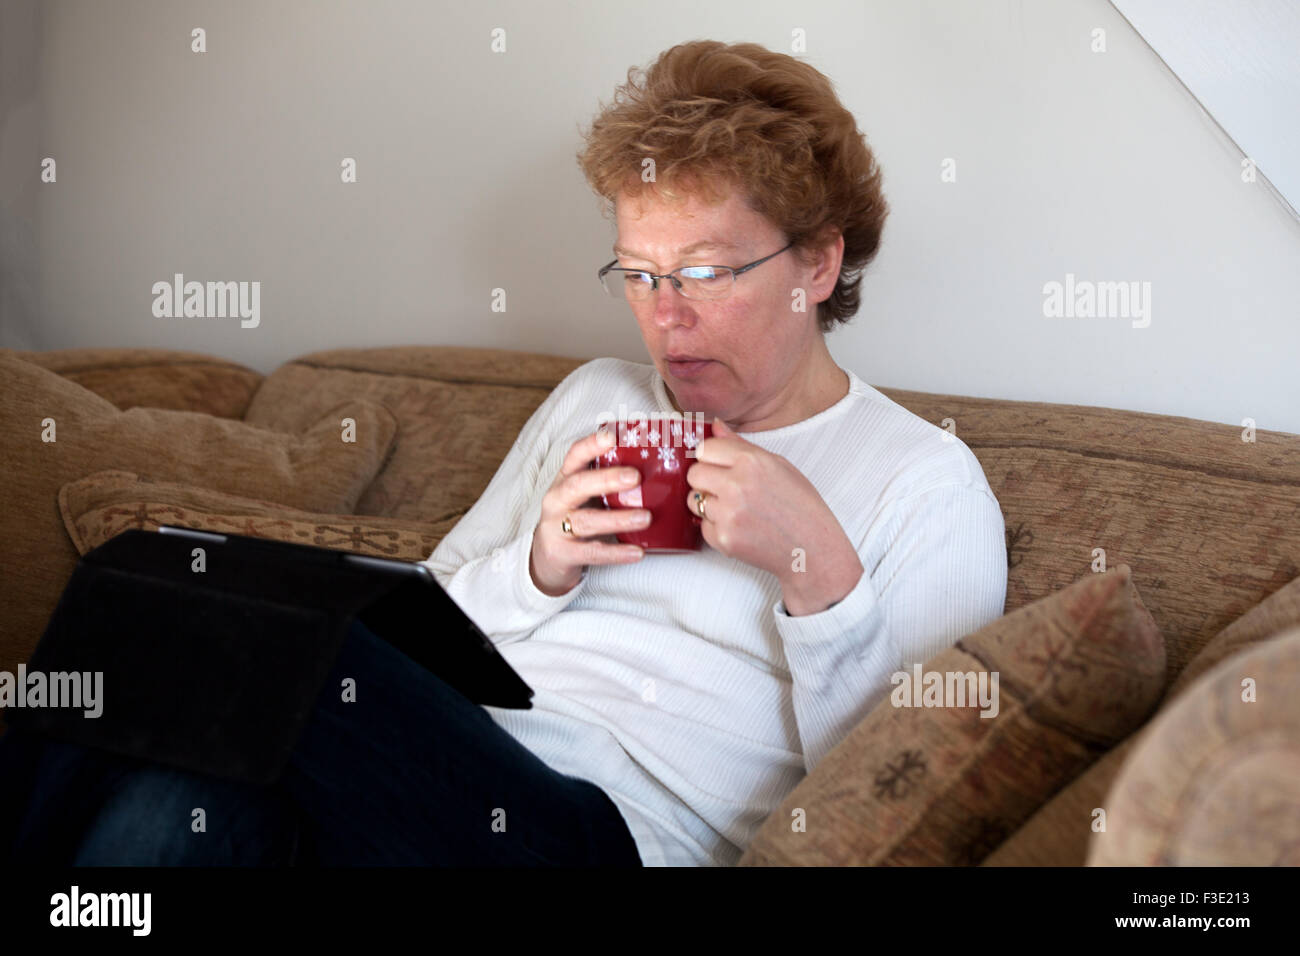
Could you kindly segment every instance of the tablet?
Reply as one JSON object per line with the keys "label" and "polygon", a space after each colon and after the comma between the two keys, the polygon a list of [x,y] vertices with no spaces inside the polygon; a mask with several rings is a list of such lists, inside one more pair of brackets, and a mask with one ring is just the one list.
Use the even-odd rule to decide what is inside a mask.
{"label": "tablet", "polygon": [[21,700],[2,711],[6,723],[76,744],[191,771],[263,785],[278,779],[290,758],[354,620],[475,703],[507,708],[530,709],[533,692],[422,564],[365,556],[320,546],[171,526],[155,532],[129,528],[84,555],[74,570],[21,679]]}
{"label": "tablet", "polygon": [[[530,709],[534,692],[502,656],[494,645],[444,590],[429,567],[421,563],[366,555],[314,545],[164,525],[156,533],[187,540],[204,549],[217,548],[216,561],[223,564],[222,551],[238,563],[239,573],[231,583],[250,593],[264,595],[266,582],[274,582],[282,598],[296,592],[316,596],[326,605],[333,605],[339,576],[348,579],[343,593],[357,595],[356,615],[373,632],[476,703],[512,709]],[[303,585],[314,576],[328,593]],[[203,555],[210,572],[214,557],[210,550]]]}

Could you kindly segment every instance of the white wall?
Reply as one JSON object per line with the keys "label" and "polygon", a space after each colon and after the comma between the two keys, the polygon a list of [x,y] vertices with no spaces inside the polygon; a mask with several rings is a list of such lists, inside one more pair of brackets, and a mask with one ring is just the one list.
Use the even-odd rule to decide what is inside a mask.
{"label": "white wall", "polygon": [[1116,8],[1253,164],[1266,174],[1281,201],[1300,211],[1300,69],[1300,5],[1291,0],[1111,0]]}
{"label": "white wall", "polygon": [[39,338],[39,315],[35,229],[39,184],[36,155],[41,138],[38,102],[38,43],[40,35],[40,8],[36,0],[0,0],[0,346],[23,347]]}
{"label": "white wall", "polygon": [[[893,212],[856,321],[829,336],[835,357],[873,384],[940,392],[1132,408],[1300,433],[1300,326],[1294,280],[1300,273],[1300,226],[1260,185],[1240,182],[1238,152],[1105,0],[766,3],[626,2],[245,2],[50,0],[30,19],[37,47],[35,92],[1,92],[5,278],[33,274],[34,296],[0,294],[0,345],[28,348],[151,346],[211,351],[268,371],[292,356],[323,348],[418,343],[499,346],[581,356],[646,357],[632,319],[604,297],[593,274],[608,257],[613,234],[575,166],[579,130],[632,66],[685,39],[751,40],[788,51],[793,28],[806,30],[809,61],[831,77],[879,155]],[[237,319],[155,319],[151,286],[178,272],[193,280],[261,281],[261,325],[244,330]],[[1045,318],[1043,286],[1070,273],[1082,280],[1151,282],[1151,325],[1137,329],[1130,318]],[[58,184],[35,183],[43,156],[58,160]],[[359,183],[340,184],[340,159],[358,159]],[[208,53],[190,53],[190,29],[206,28]],[[21,198],[35,191],[35,223],[23,227]],[[508,52],[490,52],[490,30],[506,28]],[[507,289],[508,312],[491,312],[491,289]],[[957,182],[940,182],[941,161],[956,159]],[[1106,30],[1107,52],[1091,52],[1094,28]]]}

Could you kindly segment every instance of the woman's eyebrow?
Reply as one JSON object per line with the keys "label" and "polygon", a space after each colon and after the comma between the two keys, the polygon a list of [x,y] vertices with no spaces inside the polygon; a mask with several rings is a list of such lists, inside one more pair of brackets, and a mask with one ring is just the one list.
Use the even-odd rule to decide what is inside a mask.
{"label": "woman's eyebrow", "polygon": [[[736,243],[713,240],[703,240],[682,248],[677,252],[677,256],[681,257],[703,248],[718,249],[737,249]],[[615,244],[613,251],[616,256],[644,259],[649,261],[649,257],[623,248]]]}

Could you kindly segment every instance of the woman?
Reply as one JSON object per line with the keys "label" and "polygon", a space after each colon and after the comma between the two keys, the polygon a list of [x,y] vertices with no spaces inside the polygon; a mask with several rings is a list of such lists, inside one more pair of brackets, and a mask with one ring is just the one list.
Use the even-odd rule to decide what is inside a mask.
{"label": "woman", "polygon": [[[876,255],[886,208],[872,154],[826,78],[806,64],[751,44],[695,42],[669,49],[595,121],[579,161],[589,181],[615,214],[617,260],[602,271],[607,289],[627,300],[654,367],[612,359],[591,361],[570,375],[535,413],[484,495],[428,559],[444,585],[538,692],[532,711],[487,709],[494,720],[555,769],[597,783],[617,805],[646,863],[734,864],[769,811],[888,693],[891,674],[934,655],[1003,613],[1007,573],[1003,517],[975,457],[959,440],[901,408],[833,362],[823,336],[858,310],[860,271]],[[686,475],[708,547],[695,555],[645,555],[611,536],[647,522],[644,509],[604,511],[592,497],[623,490],[621,468],[587,469],[611,442],[594,430],[603,410],[702,411],[716,426]],[[735,278],[692,285],[663,275],[690,266],[730,266]]]}
{"label": "woman", "polygon": [[[572,372],[535,412],[481,498],[426,560],[450,593],[536,691],[532,710],[477,708],[357,626],[328,682],[362,673],[358,686],[385,688],[365,714],[323,697],[275,797],[160,769],[121,772],[73,853],[78,863],[123,861],[127,845],[146,860],[392,862],[735,864],[764,818],[848,731],[888,694],[891,674],[940,651],[1002,613],[1007,573],[1002,515],[977,461],[963,443],[892,402],[831,359],[824,334],[858,310],[860,273],[876,254],[887,209],[872,154],[826,78],[804,62],[754,46],[700,41],[671,48],[595,120],[580,161],[584,174],[616,216],[616,260],[600,271],[604,284],[634,314],[653,365],[599,358]],[[636,470],[587,468],[613,441],[596,427],[602,411],[621,407],[704,413],[715,425],[686,476],[707,547],[696,553],[646,555],[613,535],[648,523],[644,509],[602,510],[597,496],[634,487]],[[199,788],[246,844],[198,854],[191,839],[153,837],[141,818],[174,819],[200,799]]]}

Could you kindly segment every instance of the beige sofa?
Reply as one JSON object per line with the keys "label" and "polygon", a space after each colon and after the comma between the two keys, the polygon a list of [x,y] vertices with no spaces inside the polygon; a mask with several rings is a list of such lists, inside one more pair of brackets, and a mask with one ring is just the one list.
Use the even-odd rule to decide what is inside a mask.
{"label": "beige sofa", "polygon": [[[930,394],[877,387],[920,417],[953,430],[976,454],[1004,511],[1010,567],[1005,619],[951,651],[1019,679],[1001,727],[963,723],[955,715],[874,713],[778,808],[741,864],[900,863],[1031,865],[1296,862],[1300,795],[1295,748],[1300,712],[1294,695],[1278,691],[1300,654],[1300,436],[1105,408]],[[266,376],[213,356],[154,350],[4,351],[6,476],[12,500],[0,556],[7,591],[0,615],[0,669],[12,669],[31,652],[78,555],[125,528],[186,524],[413,559],[424,558],[482,491],[533,409],[581,359],[496,350],[410,346],[321,352],[290,361]],[[366,437],[345,453],[313,443],[312,430],[341,410],[362,424]],[[1068,709],[1048,692],[1062,673],[1091,685]],[[909,765],[924,779],[910,799],[891,785]],[[1258,693],[1257,707],[1236,706],[1244,680]],[[1292,811],[1250,826],[1261,804]],[[58,423],[57,444],[35,438],[47,418]],[[812,840],[817,819],[841,828]]]}

